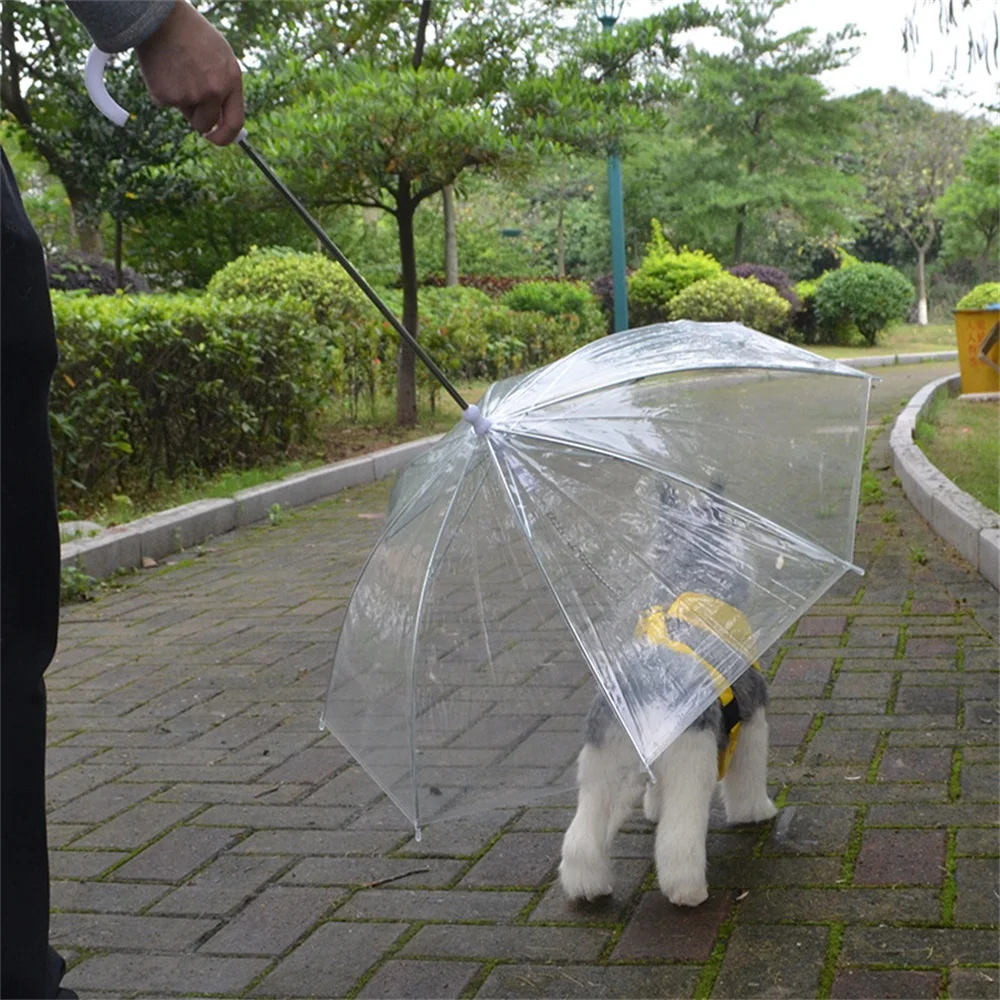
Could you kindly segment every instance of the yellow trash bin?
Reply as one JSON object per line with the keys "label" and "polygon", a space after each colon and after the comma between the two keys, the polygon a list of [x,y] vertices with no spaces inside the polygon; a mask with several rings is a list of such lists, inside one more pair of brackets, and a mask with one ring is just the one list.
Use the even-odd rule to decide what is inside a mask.
{"label": "yellow trash bin", "polygon": [[961,379],[961,390],[963,394],[1000,392],[1000,304],[995,304],[988,308],[981,309],[955,310],[954,315]]}

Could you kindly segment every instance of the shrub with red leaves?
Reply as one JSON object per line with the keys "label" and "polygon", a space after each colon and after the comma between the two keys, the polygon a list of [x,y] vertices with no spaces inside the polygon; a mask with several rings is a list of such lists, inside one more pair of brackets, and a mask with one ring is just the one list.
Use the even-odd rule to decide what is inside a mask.
{"label": "shrub with red leaves", "polygon": [[800,303],[790,276],[780,268],[756,263],[743,263],[731,267],[727,269],[730,274],[739,278],[745,278],[754,277],[759,281],[772,287],[791,305],[794,312],[800,308]]}

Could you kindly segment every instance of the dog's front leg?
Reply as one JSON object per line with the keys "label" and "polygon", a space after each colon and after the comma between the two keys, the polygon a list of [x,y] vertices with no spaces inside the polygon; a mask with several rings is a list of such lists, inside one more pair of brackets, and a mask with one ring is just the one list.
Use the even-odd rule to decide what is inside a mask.
{"label": "dog's front leg", "polygon": [[717,779],[718,760],[715,734],[710,728],[686,730],[653,765],[659,792],[659,819],[656,832],[655,855],[660,889],[674,905],[696,906],[708,897],[706,874],[706,845],[711,801]]}
{"label": "dog's front leg", "polygon": [[569,898],[576,900],[591,900],[612,894],[613,882],[610,855],[611,842],[637,801],[642,787],[635,753],[623,730],[617,724],[609,727],[600,743],[587,742],[578,757],[578,802],[576,814],[564,837],[559,873],[562,887]]}

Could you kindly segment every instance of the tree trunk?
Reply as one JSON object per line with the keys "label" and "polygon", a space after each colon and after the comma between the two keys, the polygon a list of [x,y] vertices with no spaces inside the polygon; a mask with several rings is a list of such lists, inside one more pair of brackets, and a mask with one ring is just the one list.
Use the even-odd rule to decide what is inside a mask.
{"label": "tree trunk", "polygon": [[928,325],[928,309],[926,289],[925,262],[926,251],[923,247],[919,247],[917,257],[918,295],[918,314],[917,321],[920,326],[924,326]]}
{"label": "tree trunk", "polygon": [[[414,216],[416,207],[409,197],[409,180],[401,178],[399,191],[397,221],[399,237],[401,272],[403,296],[403,324],[414,337],[418,338],[418,291],[414,233]],[[414,427],[417,421],[415,373],[415,354],[409,345],[403,341],[398,348],[397,398],[397,423],[404,427]]]}
{"label": "tree trunk", "polygon": [[459,275],[454,191],[452,185],[446,185],[442,189],[445,237],[445,286],[450,287],[459,285]]}
{"label": "tree trunk", "polygon": [[740,206],[734,241],[734,264],[738,264],[742,262],[743,254],[743,249],[747,211],[747,205]]}
{"label": "tree trunk", "polygon": [[918,325],[923,326],[928,326],[928,307],[926,283],[926,256],[932,246],[936,233],[936,228],[932,220],[931,221],[927,238],[922,245],[916,245],[917,253],[918,301]]}
{"label": "tree trunk", "polygon": [[99,226],[100,216],[94,209],[91,201],[86,195],[76,191],[66,191],[70,201],[73,223],[79,242],[79,249],[84,253],[102,257],[104,252],[103,242]]}
{"label": "tree trunk", "polygon": [[123,289],[122,253],[123,233],[123,223],[120,213],[115,218],[114,249],[114,261],[116,289]]}
{"label": "tree trunk", "polygon": [[566,277],[566,266],[565,262],[566,256],[565,230],[564,223],[564,203],[560,199],[557,221],[557,263],[558,275],[561,279]]}

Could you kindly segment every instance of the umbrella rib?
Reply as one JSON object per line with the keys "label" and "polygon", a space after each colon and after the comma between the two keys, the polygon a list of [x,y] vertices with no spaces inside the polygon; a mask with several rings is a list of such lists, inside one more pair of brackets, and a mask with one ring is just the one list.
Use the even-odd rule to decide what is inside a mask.
{"label": "umbrella rib", "polygon": [[[751,365],[726,364],[703,365],[697,369],[684,369],[668,368],[650,371],[638,376],[634,374],[611,381],[583,388],[542,402],[538,402],[504,415],[505,419],[516,418],[525,414],[587,395],[624,385],[666,375],[678,374],[683,371],[711,371],[730,370],[743,372],[758,370],[764,372],[780,372],[858,378],[872,378],[868,373],[858,370],[833,370],[819,369],[802,365],[784,365],[763,367],[759,364]],[[531,385],[526,383],[511,397],[523,396]]]}
{"label": "umbrella rib", "polygon": [[633,465],[652,473],[672,479],[717,498],[721,503],[734,509],[767,528],[780,537],[797,545],[807,545],[826,561],[833,562],[864,576],[863,569],[811,540],[795,534],[772,520],[679,474],[663,470],[641,460],[592,445],[555,436],[517,430],[513,428],[504,428],[505,435],[566,447]]}
{"label": "umbrella rib", "polygon": [[[616,542],[649,573],[655,579],[664,586],[676,593],[680,593],[680,587],[673,581],[661,574],[644,556],[622,540],[617,538]],[[568,504],[578,511],[581,517],[597,527],[599,531],[603,529],[603,525],[582,506],[557,485],[549,479],[548,486]],[[774,600],[788,608],[792,608],[793,604],[757,581],[751,584],[761,590]],[[798,595],[793,591],[793,595],[798,599]],[[749,576],[744,576],[749,582]],[[610,589],[610,585],[605,584]]]}
{"label": "umbrella rib", "polygon": [[[608,688],[602,674],[583,640],[547,570],[539,557],[533,544],[529,544],[530,551],[582,655],[589,665],[592,674],[604,693],[605,697],[639,755],[643,765],[651,775],[650,764],[642,755],[633,732],[633,728],[624,717],[621,708],[621,690],[617,699]],[[531,528],[521,504],[516,500],[497,454],[495,441],[487,434],[487,441],[494,464],[506,497],[519,524],[530,542],[532,538]]]}
{"label": "umbrella rib", "polygon": [[459,488],[465,477],[472,459],[475,454],[474,450],[469,453],[443,517],[428,558],[416,611],[410,649],[408,677],[408,695],[411,771],[414,783],[414,823],[419,832],[420,826],[418,785],[417,780],[416,744],[415,731],[416,727],[414,689],[414,677],[416,666],[416,650],[428,589],[435,560],[445,529],[459,494]]}

